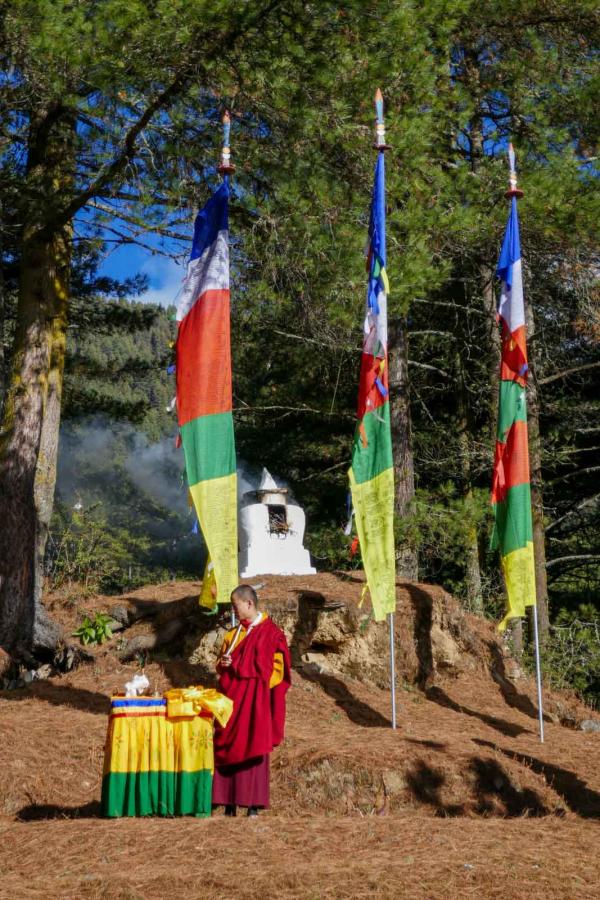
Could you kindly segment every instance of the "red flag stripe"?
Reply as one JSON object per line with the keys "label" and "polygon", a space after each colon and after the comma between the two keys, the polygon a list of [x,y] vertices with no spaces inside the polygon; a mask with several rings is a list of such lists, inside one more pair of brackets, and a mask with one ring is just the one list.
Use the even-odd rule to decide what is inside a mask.
{"label": "red flag stripe", "polygon": [[492,503],[501,502],[506,496],[508,490],[520,484],[528,483],[530,479],[528,451],[528,438],[527,423],[523,421],[516,421],[509,430],[506,443],[498,442],[496,444],[492,492]]}
{"label": "red flag stripe", "polygon": [[502,331],[501,380],[516,380],[525,387],[526,382],[527,362],[526,331],[525,326],[521,326],[512,333],[509,332],[505,322],[502,320]]}
{"label": "red flag stripe", "polygon": [[380,370],[382,359],[363,352],[361,359],[361,366],[357,412],[357,416],[360,421],[367,412],[371,412],[388,401],[388,397],[382,395],[374,381],[379,377],[386,390],[388,389],[387,359],[382,373]]}
{"label": "red flag stripe", "polygon": [[184,425],[197,417],[231,411],[232,401],[230,331],[230,290],[208,290],[202,294],[179,325],[176,353],[176,368],[179,426]]}

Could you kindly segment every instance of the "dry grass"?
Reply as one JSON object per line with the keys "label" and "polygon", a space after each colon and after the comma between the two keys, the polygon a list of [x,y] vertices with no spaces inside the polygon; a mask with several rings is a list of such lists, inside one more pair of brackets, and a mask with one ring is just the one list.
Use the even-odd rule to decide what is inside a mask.
{"label": "dry grass", "polygon": [[[600,869],[597,846],[600,806],[599,737],[547,723],[546,744],[540,746],[529,685],[507,703],[499,686],[479,672],[440,682],[427,696],[416,690],[400,691],[400,727],[396,733],[388,727],[389,699],[387,692],[343,677],[294,675],[285,744],[273,755],[272,810],[256,819],[103,821],[97,817],[108,695],[132,676],[137,667],[116,662],[112,649],[100,650],[94,662],[65,677],[0,695],[0,898],[177,898],[181,897],[262,898],[454,897],[521,898],[598,897]],[[156,688],[197,681],[198,671],[182,661],[153,662],[145,669]],[[165,602],[189,595],[191,585],[167,586],[161,595]],[[108,608],[106,599],[87,600],[88,608]],[[158,596],[155,588],[145,589],[149,600]]]}
{"label": "dry grass", "polygon": [[0,826],[0,839],[4,861],[0,896],[44,900],[49,896],[68,898],[115,898],[147,900],[206,896],[232,900],[240,898],[378,898],[409,897],[445,900],[449,897],[526,898],[597,898],[597,828],[576,822],[487,820],[483,821],[432,820],[414,814],[393,819],[295,818],[284,816],[256,820],[150,821],[66,821]]}

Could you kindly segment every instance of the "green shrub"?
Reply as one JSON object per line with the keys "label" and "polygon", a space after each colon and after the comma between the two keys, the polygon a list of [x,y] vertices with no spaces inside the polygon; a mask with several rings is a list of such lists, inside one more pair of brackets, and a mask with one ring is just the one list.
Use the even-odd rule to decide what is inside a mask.
{"label": "green shrub", "polygon": [[111,617],[102,613],[97,613],[93,619],[87,616],[85,616],[80,626],[71,635],[79,638],[82,645],[90,645],[101,644],[106,640],[110,640],[112,636],[112,631],[110,625]]}
{"label": "green shrub", "polygon": [[[555,688],[575,690],[587,703],[594,707],[600,706],[600,612],[593,604],[583,604],[574,610],[561,610],[550,628],[546,643],[541,652],[542,672],[545,682]],[[526,667],[532,674],[535,670],[535,664],[533,643],[529,639],[523,658]]]}

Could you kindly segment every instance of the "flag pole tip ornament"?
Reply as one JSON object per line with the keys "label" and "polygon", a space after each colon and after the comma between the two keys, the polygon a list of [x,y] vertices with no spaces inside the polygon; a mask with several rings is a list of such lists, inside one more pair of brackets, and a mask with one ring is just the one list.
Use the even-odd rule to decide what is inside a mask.
{"label": "flag pole tip ornament", "polygon": [[512,143],[509,143],[508,154],[510,170],[509,175],[509,189],[503,194],[507,198],[515,197],[518,199],[524,198],[524,192],[518,187],[516,170],[514,149]]}
{"label": "flag pole tip ornament", "polygon": [[218,169],[219,174],[226,176],[234,173],[236,168],[231,161],[230,138],[231,119],[228,111],[226,110],[223,115],[222,119],[223,131],[223,144],[221,154],[221,160]]}
{"label": "flag pole tip ornament", "polygon": [[383,96],[379,87],[376,92],[374,100],[375,108],[375,140],[373,145],[374,149],[384,152],[391,149],[391,145],[386,143],[385,134],[384,109],[383,104]]}

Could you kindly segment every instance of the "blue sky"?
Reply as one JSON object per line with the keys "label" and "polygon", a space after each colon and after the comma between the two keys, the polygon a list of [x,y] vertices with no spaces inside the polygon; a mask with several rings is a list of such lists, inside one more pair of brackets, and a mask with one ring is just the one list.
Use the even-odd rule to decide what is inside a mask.
{"label": "blue sky", "polygon": [[[185,247],[179,243],[171,242],[167,246],[164,239],[159,236],[150,234],[144,236],[144,242],[152,248],[156,247],[156,252],[131,244],[116,246],[101,263],[99,273],[117,279],[123,279],[141,272],[149,277],[149,289],[137,299],[147,302],[159,304],[163,306],[174,304],[184,276],[193,233],[193,218],[190,218],[189,230],[190,238],[189,246]],[[178,255],[178,261],[159,253],[160,249],[167,249],[170,253]]]}

